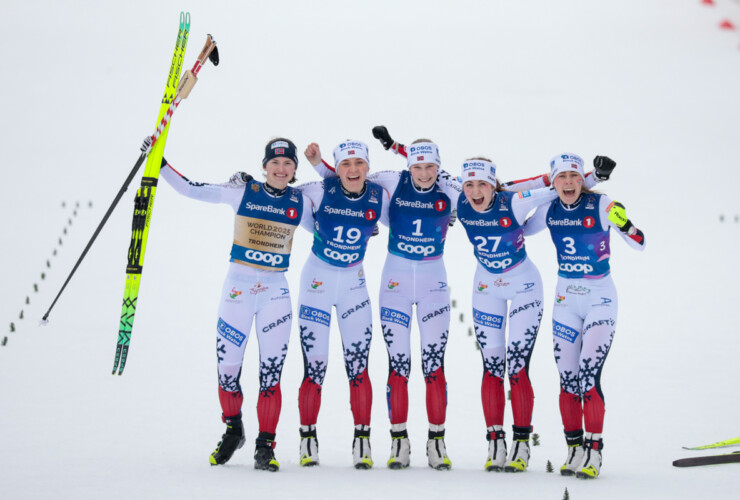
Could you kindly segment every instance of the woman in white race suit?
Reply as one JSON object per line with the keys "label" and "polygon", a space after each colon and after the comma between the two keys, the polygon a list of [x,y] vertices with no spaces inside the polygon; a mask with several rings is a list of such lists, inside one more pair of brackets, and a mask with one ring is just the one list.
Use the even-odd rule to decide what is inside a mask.
{"label": "woman in white race suit", "polygon": [[[529,378],[529,363],[537,336],[543,311],[543,296],[542,281],[538,270],[526,254],[523,227],[527,215],[534,209],[555,199],[557,195],[554,190],[548,187],[546,178],[535,179],[541,183],[538,189],[515,192],[505,190],[496,179],[496,166],[488,158],[478,157],[463,162],[462,178],[464,198],[460,198],[457,208],[458,217],[473,245],[478,264],[473,284],[473,319],[484,366],[481,394],[489,444],[489,451],[485,469],[491,471],[523,472],[527,468],[530,454],[529,441],[534,400],[534,394]],[[507,364],[511,393],[511,403],[514,422],[511,454],[508,458],[503,424],[505,404],[504,381]],[[589,175],[591,185],[608,177],[612,169],[602,169],[600,177]],[[513,184],[517,190],[536,183],[530,181]],[[508,343],[505,334],[508,322]]]}
{"label": "woman in white race suit", "polygon": [[[334,149],[334,159],[338,177],[302,186],[303,193],[313,202],[314,211],[300,224],[314,234],[311,252],[302,270],[299,297],[299,328],[304,360],[304,377],[299,392],[300,431],[301,439],[300,464],[305,467],[319,464],[316,424],[322,398],[322,387],[327,367],[330,324],[332,307],[336,308],[343,347],[345,367],[349,379],[351,408],[354,420],[353,462],[356,469],[369,469],[373,465],[370,446],[370,423],[372,400],[372,389],[367,369],[372,329],[372,313],[362,265],[368,242],[378,221],[387,219],[388,193],[380,186],[366,180],[369,164],[368,148],[363,142],[347,140]],[[318,146],[314,145],[319,156]]]}
{"label": "woman in white race suit", "polygon": [[[394,469],[408,468],[410,461],[410,445],[407,428],[408,402],[408,380],[410,373],[410,330],[414,303],[420,332],[422,367],[426,388],[426,405],[429,423],[427,446],[428,465],[436,469],[450,469],[451,462],[447,455],[444,440],[447,397],[444,369],[444,356],[450,325],[450,298],[442,255],[451,213],[460,191],[459,184],[439,169],[441,162],[436,144],[426,139],[416,141],[409,147],[408,170],[379,172],[369,175],[369,179],[383,187],[391,196],[387,223],[390,229],[388,252],[381,279],[380,302],[381,325],[389,357],[389,373],[387,383],[387,394],[392,443],[388,467]],[[322,177],[329,179],[336,177],[336,169],[322,161],[316,145],[308,145],[306,156]]]}
{"label": "woman in white race suit", "polygon": [[560,408],[568,450],[566,461],[560,470],[562,475],[596,479],[601,471],[603,442],[602,435],[605,410],[604,397],[600,382],[603,367],[614,337],[618,307],[616,290],[610,274],[610,229],[614,229],[628,245],[642,251],[646,245],[644,235],[626,216],[624,206],[602,194],[592,192],[584,187],[583,160],[577,155],[565,153],[551,160],[551,177],[559,198],[541,207],[526,225],[525,234],[533,234],[547,227],[555,244],[559,267],[553,315],[553,336],[555,357],[560,376]]}
{"label": "woman in white race suit", "polygon": [[274,455],[275,434],[281,408],[280,377],[289,342],[292,319],[291,302],[285,273],[290,263],[293,234],[300,220],[311,217],[311,203],[296,189],[287,185],[294,181],[297,164],[296,147],[291,141],[280,137],[267,143],[262,164],[267,181],[259,182],[240,171],[226,184],[209,184],[190,181],[166,163],[159,174],[179,193],[202,202],[230,204],[235,211],[234,240],[231,251],[229,269],[223,286],[216,330],[219,386],[218,390],[223,420],[228,428],[210,459],[212,465],[225,464],[245,441],[241,410],[243,398],[240,382],[243,358],[250,331],[254,321],[260,350],[260,388],[257,406],[259,429],[255,453],[255,468],[276,471],[280,467]]}

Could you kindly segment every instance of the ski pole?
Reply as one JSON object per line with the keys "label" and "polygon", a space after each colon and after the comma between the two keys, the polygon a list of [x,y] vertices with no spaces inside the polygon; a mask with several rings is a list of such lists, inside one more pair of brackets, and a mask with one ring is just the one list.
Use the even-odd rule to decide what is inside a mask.
{"label": "ski pole", "polygon": [[103,218],[71,271],[51,305],[42,318],[42,324],[48,323],[48,316],[79,266],[89,250],[108,219],[130,184],[147,156],[147,151],[144,151],[140,156]]}
{"label": "ski pole", "polygon": [[144,161],[164,130],[182,100],[187,97],[197,81],[197,76],[207,57],[214,65],[218,65],[219,61],[218,51],[215,42],[209,33],[206,44],[192,70],[186,72],[179,84],[176,97],[163,117],[155,132],[151,137],[151,141],[140,156],[111,205],[98,226],[51,305],[42,318],[42,324],[48,323],[48,317],[51,311],[105,224],[125,192]]}

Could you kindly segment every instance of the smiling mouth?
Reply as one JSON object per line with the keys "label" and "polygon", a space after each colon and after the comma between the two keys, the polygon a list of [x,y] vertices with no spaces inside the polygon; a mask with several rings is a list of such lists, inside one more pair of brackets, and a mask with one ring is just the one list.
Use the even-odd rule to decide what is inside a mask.
{"label": "smiling mouth", "polygon": [[359,175],[356,176],[349,176],[347,177],[348,181],[353,182],[359,181],[360,177]]}
{"label": "smiling mouth", "polygon": [[481,197],[477,198],[472,198],[471,200],[474,205],[478,206],[483,204],[484,202],[484,197]]}
{"label": "smiling mouth", "polygon": [[575,189],[564,189],[563,192],[564,195],[568,197],[574,196],[575,194]]}

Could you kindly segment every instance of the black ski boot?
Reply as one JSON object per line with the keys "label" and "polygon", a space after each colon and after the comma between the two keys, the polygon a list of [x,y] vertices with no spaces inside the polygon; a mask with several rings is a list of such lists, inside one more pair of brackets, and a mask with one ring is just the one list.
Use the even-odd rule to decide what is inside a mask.
{"label": "black ski boot", "polygon": [[245,442],[245,438],[241,415],[233,417],[224,418],[227,428],[215,450],[209,458],[211,465],[219,465],[224,464],[230,460],[236,450],[242,447]]}
{"label": "black ski boot", "polygon": [[279,470],[279,464],[275,457],[273,450],[275,446],[275,434],[264,432],[260,432],[256,441],[256,447],[254,455],[254,469],[265,470],[274,472]]}

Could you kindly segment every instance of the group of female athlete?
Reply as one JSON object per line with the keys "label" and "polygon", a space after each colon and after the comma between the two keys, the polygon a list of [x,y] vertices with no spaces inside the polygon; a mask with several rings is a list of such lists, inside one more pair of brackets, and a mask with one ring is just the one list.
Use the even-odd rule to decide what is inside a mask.
{"label": "group of female athlete", "polygon": [[[356,469],[371,469],[370,424],[372,389],[367,367],[372,330],[372,308],[365,281],[363,258],[378,221],[389,227],[388,253],[381,277],[380,308],[381,326],[389,357],[387,389],[391,434],[390,469],[403,469],[410,465],[410,445],[407,428],[411,322],[414,303],[419,331],[429,430],[426,450],[429,466],[441,470],[452,468],[444,442],[447,403],[444,358],[450,324],[450,300],[443,257],[447,229],[456,218],[464,227],[478,262],[473,284],[473,323],[483,362],[481,394],[488,441],[487,471],[523,472],[528,468],[534,395],[527,372],[543,312],[543,288],[540,273],[525,251],[524,237],[548,228],[556,249],[559,268],[553,315],[554,354],[560,375],[560,408],[568,451],[560,474],[596,479],[601,469],[604,399],[599,379],[614,336],[617,316],[617,296],[609,269],[611,227],[631,246],[642,251],[645,245],[644,235],[626,216],[625,207],[591,189],[610,175],[616,164],[605,155],[594,158],[594,172],[585,173],[583,158],[567,152],[551,159],[549,174],[503,184],[497,179],[496,165],[486,157],[465,159],[459,179],[442,170],[437,144],[422,138],[407,146],[394,141],[384,126],[377,126],[372,133],[386,149],[406,157],[407,170],[369,173],[369,153],[366,143],[348,140],[335,147],[333,166],[322,159],[318,144],[309,144],[304,155],[324,180],[293,187],[299,155],[294,142],[282,137],[267,142],[263,162],[263,183],[240,171],[224,184],[193,183],[164,161],[160,175],[179,193],[207,202],[230,204],[236,212],[229,270],[222,291],[217,328],[218,392],[226,431],[209,461],[213,465],[225,464],[245,442],[242,415],[241,366],[253,321],[259,344],[258,434],[254,456],[255,468],[276,471],[275,434],[282,404],[280,381],[294,314],[284,272],[289,268],[294,230],[300,225],[313,234],[313,246],[300,276],[298,323],[305,373],[299,390],[300,466],[319,465],[316,425],[328,359],[329,332],[333,305],[339,324],[354,421],[353,462]],[[514,424],[508,450],[504,428],[504,377],[508,373]]]}

